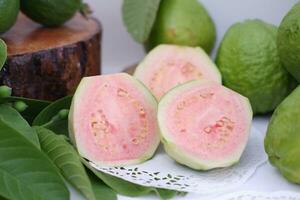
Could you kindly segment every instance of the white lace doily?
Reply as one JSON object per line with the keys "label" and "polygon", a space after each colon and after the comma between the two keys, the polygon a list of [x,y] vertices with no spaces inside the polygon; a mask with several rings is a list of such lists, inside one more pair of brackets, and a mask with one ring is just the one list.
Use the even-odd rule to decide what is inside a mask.
{"label": "white lace doily", "polygon": [[192,192],[204,194],[208,194],[214,192],[220,192],[232,189],[240,185],[253,175],[257,167],[264,163],[268,159],[264,151],[262,133],[253,128],[252,129],[249,140],[249,141],[239,163],[229,168],[219,169],[208,171],[196,171],[178,164],[166,155],[166,154],[161,147],[153,158],[141,164],[127,167],[102,167],[98,166],[93,163],[90,163],[93,167],[100,171],[140,185],[174,190],[186,192]]}
{"label": "white lace doily", "polygon": [[261,192],[243,191],[241,192],[232,193],[230,194],[221,196],[217,198],[214,199],[216,200],[300,200],[300,193],[292,192],[288,191],[268,192]]}

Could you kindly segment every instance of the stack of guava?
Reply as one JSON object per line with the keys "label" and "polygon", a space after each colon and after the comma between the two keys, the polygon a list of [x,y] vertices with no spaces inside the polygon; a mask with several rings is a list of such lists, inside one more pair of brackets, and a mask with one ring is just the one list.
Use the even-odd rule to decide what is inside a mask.
{"label": "stack of guava", "polygon": [[[266,114],[275,111],[269,126],[265,142],[265,147],[272,163],[291,181],[299,183],[300,163],[300,116],[299,106],[300,88],[295,89],[300,78],[300,3],[296,4],[283,20],[279,28],[258,19],[248,20],[233,24],[226,33],[218,50],[215,64],[206,53],[211,53],[215,40],[215,29],[212,19],[198,0],[163,0],[157,5],[157,12],[148,16],[154,19],[148,36],[143,38],[149,53],[137,67],[133,77],[122,75],[103,76],[85,79],[80,85],[74,98],[70,120],[71,133],[74,141],[83,156],[99,164],[110,165],[125,165],[144,161],[153,155],[160,139],[170,157],[182,164],[195,169],[205,170],[229,166],[239,161],[247,142],[253,114]],[[152,129],[145,128],[146,124],[156,128]],[[133,29],[133,34],[138,33],[137,29]],[[118,88],[123,92],[118,96]],[[131,80],[125,84],[124,80]]]}
{"label": "stack of guava", "polygon": [[293,90],[297,85],[300,80],[300,4],[298,2],[284,18],[278,28],[259,20],[248,20],[241,23],[237,23],[231,26],[225,35],[218,52],[216,62],[221,72],[224,85],[227,86],[249,98],[254,114],[263,114],[275,110],[270,122],[265,140],[265,149],[272,164],[277,167],[288,180],[296,183],[300,183],[300,104],[300,88]]}
{"label": "stack of guava", "polygon": [[[300,86],[298,86],[276,109],[269,124],[265,141],[265,149],[269,157],[270,162],[279,169],[285,178],[294,183],[300,184]],[[300,81],[300,3],[297,3],[287,14],[282,21],[279,28],[277,41],[280,58],[284,66],[291,74],[294,78]]]}
{"label": "stack of guava", "polygon": [[232,89],[249,98],[254,114],[263,114],[274,110],[277,106],[292,90],[295,86],[296,82],[281,63],[277,46],[277,27],[264,22],[260,20],[248,20],[243,22],[232,25],[225,35],[218,50],[216,61],[222,75],[224,85]]}
{"label": "stack of guava", "polygon": [[121,166],[140,163],[152,157],[161,139],[167,153],[178,162],[194,169],[203,170],[230,166],[238,162],[246,146],[250,131],[252,116],[251,106],[247,98],[221,85],[221,76],[217,68],[206,53],[199,47],[191,47],[171,45],[159,45],[149,53],[137,68],[134,77],[124,74],[115,74],[83,78],[74,96],[69,119],[69,127],[72,140],[77,147],[80,154],[85,158],[99,165]]}

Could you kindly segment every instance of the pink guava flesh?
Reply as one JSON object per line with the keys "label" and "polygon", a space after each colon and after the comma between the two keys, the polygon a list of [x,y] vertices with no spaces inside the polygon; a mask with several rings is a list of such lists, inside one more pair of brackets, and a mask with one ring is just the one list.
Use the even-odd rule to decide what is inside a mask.
{"label": "pink guava flesh", "polygon": [[[228,166],[238,161],[247,143],[252,117],[252,111],[248,99],[227,88],[217,83],[204,81],[194,81],[175,88],[163,98],[159,104],[158,118],[163,137],[163,139],[167,152],[171,152],[172,156],[176,160],[193,168],[198,169],[209,169]],[[176,148],[177,150],[171,149]]]}
{"label": "pink guava flesh", "polygon": [[200,47],[195,47],[197,48],[172,45],[160,45],[149,53],[137,68],[134,75],[136,77],[140,80],[150,89],[157,99],[159,99],[168,91],[172,88],[178,85],[192,80],[203,79],[211,80],[216,82],[221,83],[221,76],[217,68],[206,53]]}
{"label": "pink guava flesh", "polygon": [[74,97],[69,118],[70,118],[70,132],[80,154],[87,159],[97,164],[113,166],[120,166],[138,163],[148,159],[153,155],[159,143],[159,135],[158,126],[156,121],[157,109],[157,104],[154,97],[150,93],[143,85],[132,77],[121,73],[121,74],[98,76],[84,78],[80,84]]}

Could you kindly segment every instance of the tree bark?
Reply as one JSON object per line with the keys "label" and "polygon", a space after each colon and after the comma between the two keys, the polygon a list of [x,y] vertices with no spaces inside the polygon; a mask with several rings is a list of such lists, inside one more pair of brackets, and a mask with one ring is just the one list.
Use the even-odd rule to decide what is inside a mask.
{"label": "tree bark", "polygon": [[56,28],[49,28],[43,27],[33,22],[20,13],[17,22],[11,30],[1,36],[7,44],[8,48],[8,58],[4,67],[0,73],[0,83],[8,86],[13,89],[13,95],[31,98],[50,100],[54,100],[73,93],[74,92],[82,77],[96,75],[100,74],[100,46],[102,29],[100,23],[95,19],[86,19],[78,14],[63,26]]}

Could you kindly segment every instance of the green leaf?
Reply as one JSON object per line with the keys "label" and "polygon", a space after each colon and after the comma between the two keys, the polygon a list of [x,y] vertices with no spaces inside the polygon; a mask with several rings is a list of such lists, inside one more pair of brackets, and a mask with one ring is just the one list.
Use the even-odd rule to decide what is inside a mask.
{"label": "green leaf", "polygon": [[66,119],[61,119],[53,121],[52,122],[45,125],[43,127],[48,129],[58,134],[67,136],[69,135],[68,128],[68,120]]}
{"label": "green leaf", "polygon": [[89,165],[89,164],[86,160],[82,159],[82,161],[87,168],[92,172],[106,184],[114,190],[119,194],[126,195],[124,196],[129,196],[133,197],[140,196],[147,194],[153,191],[153,189],[151,188],[138,185],[124,180],[113,176],[108,175],[104,173],[98,171]]}
{"label": "green leaf", "polygon": [[66,135],[68,136],[68,119],[58,119],[54,118],[59,114],[59,112],[64,109],[69,109],[71,104],[72,98],[72,96],[67,96],[52,103],[48,106],[34,119],[33,124],[35,126],[43,126],[46,128],[51,130],[56,133]]}
{"label": "green leaf", "polygon": [[123,20],[124,23],[127,28],[127,30],[131,35],[137,42],[143,43],[148,39],[156,17],[160,2],[160,0],[124,0],[122,8],[122,12]]}
{"label": "green leaf", "polygon": [[69,109],[72,101],[72,96],[66,96],[52,103],[42,110],[34,120],[33,123],[34,126],[39,126],[43,125],[47,123],[63,109]]}
{"label": "green leaf", "polygon": [[155,189],[155,191],[160,198],[160,199],[164,200],[168,200],[171,199],[176,196],[177,192],[178,191],[163,189],[157,189],[159,188]]}
{"label": "green leaf", "polygon": [[2,120],[3,123],[15,130],[21,134],[38,148],[40,149],[40,146],[38,137],[34,129],[31,128],[25,119],[23,119],[21,115],[14,109],[7,105],[3,104],[4,105],[0,105],[0,116]]}
{"label": "green leaf", "polygon": [[35,127],[35,129],[38,134],[40,141],[42,149],[59,169],[64,177],[89,200],[96,200],[91,183],[86,173],[83,165],[82,165],[80,157],[74,148],[66,141],[64,136],[60,135],[57,135],[51,131],[42,127]]}
{"label": "green leaf", "polygon": [[19,132],[6,124],[2,116],[0,116],[0,195],[8,199],[52,200],[69,200],[69,192],[62,178],[57,169],[46,155],[40,151]]}
{"label": "green leaf", "polygon": [[27,120],[29,124],[31,124],[34,118],[45,108],[49,105],[50,105],[51,102],[42,100],[30,99],[21,97],[17,97],[11,96],[13,97],[7,97],[1,100],[0,103],[13,103],[15,102],[22,101],[27,104],[28,108],[27,106],[26,110],[21,113],[22,116]]}
{"label": "green leaf", "polygon": [[93,174],[92,173],[88,173],[90,180],[92,184],[93,190],[96,197],[96,200],[117,200],[117,196],[116,192],[106,185],[106,184]]}
{"label": "green leaf", "polygon": [[6,60],[7,56],[7,47],[5,43],[1,38],[0,41],[0,72]]}

